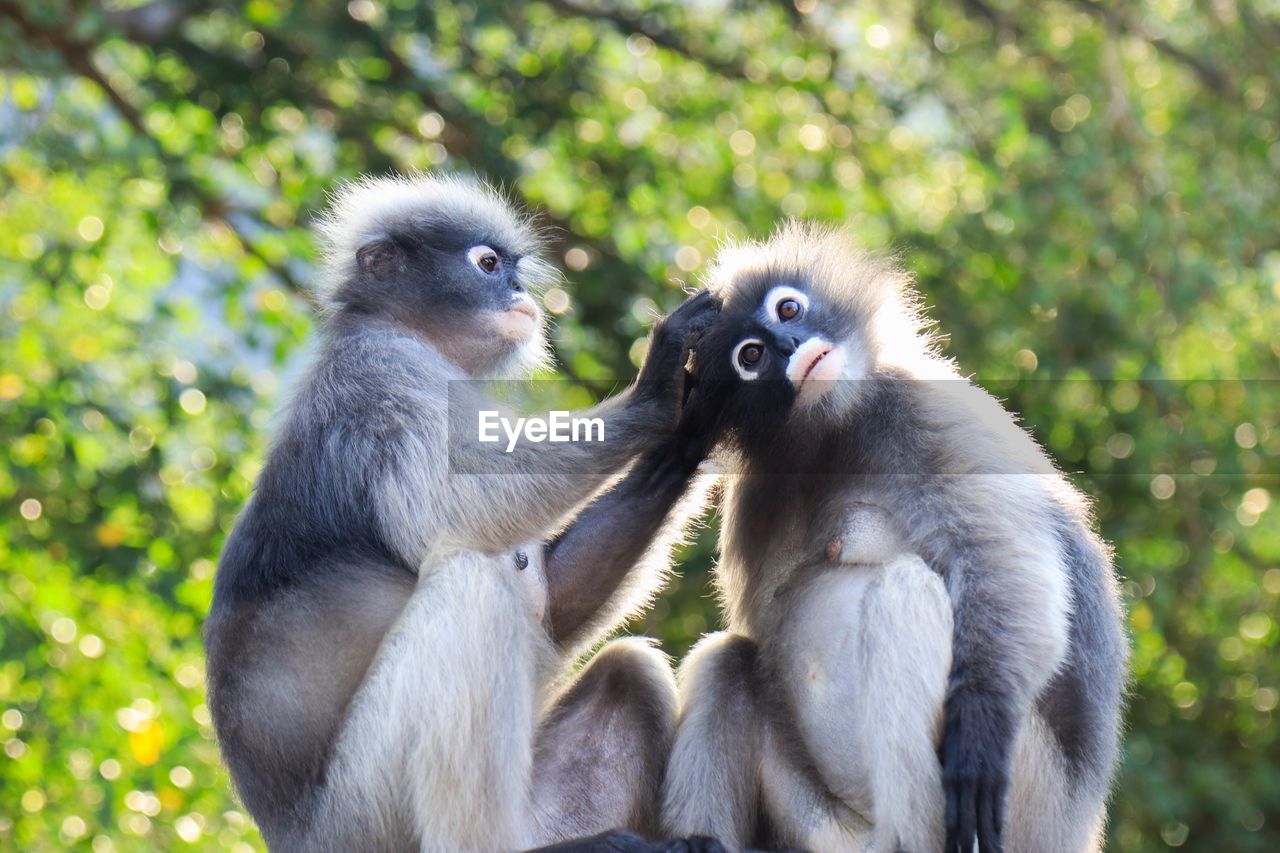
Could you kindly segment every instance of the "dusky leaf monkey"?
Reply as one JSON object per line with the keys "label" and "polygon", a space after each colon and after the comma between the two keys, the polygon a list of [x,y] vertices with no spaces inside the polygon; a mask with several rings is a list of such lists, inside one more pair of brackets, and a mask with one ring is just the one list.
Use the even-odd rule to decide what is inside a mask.
{"label": "dusky leaf monkey", "polygon": [[792,224],[767,241],[725,249],[709,273],[709,289],[723,300],[722,312],[697,343],[694,390],[681,429],[723,436],[725,471],[718,582],[728,613],[728,632],[703,639],[681,666],[681,721],[665,784],[664,819],[668,832],[712,834],[733,849],[750,843],[799,845],[817,851],[1095,851],[1100,846],[1105,805],[1116,760],[1127,652],[1110,550],[1093,531],[1088,504],[999,403],[938,354],[910,282],[896,266],[855,251],[840,232]]}
{"label": "dusky leaf monkey", "polygon": [[[652,831],[661,774],[674,724],[674,685],[665,657],[639,639],[607,644],[570,684],[559,690],[568,656],[601,636],[651,590],[661,572],[626,581],[636,562],[653,562],[702,451],[685,442],[674,453],[663,450],[679,417],[688,344],[718,307],[704,292],[656,325],[647,357],[634,386],[585,413],[604,422],[604,440],[566,444],[522,443],[512,449],[479,443],[459,418],[491,403],[471,380],[520,374],[546,357],[542,312],[529,293],[550,275],[535,228],[490,188],[458,177],[365,180],[342,189],[321,229],[326,255],[318,353],[287,405],[254,491],[223,548],[206,633],[209,699],[222,750],[242,799],[274,850],[508,850],[621,827]],[[626,478],[592,504],[545,549],[539,543],[637,455],[643,456]]]}

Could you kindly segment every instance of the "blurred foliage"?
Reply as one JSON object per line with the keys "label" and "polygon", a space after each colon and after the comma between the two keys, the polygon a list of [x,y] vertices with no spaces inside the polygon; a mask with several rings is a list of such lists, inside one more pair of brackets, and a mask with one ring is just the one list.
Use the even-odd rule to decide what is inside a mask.
{"label": "blurred foliage", "polygon": [[[343,2],[0,0],[0,741],[0,847],[27,850],[261,846],[258,835],[231,795],[208,721],[199,633],[217,552],[259,468],[271,417],[312,326],[305,293],[315,255],[307,227],[336,180],[367,172],[438,168],[482,172],[546,213],[572,288],[552,294],[560,374],[572,379],[577,404],[631,376],[651,316],[676,306],[686,283],[725,236],[762,235],[786,215],[848,222],[868,246],[896,249],[917,276],[956,358],[1011,405],[1097,502],[1102,530],[1117,546],[1135,645],[1126,755],[1112,810],[1110,849],[1272,851],[1280,845],[1280,680],[1277,360],[1280,355],[1280,5],[1274,0],[1057,0],[1025,7],[1008,0],[826,2],[553,0],[525,4],[355,0]],[[719,620],[707,576],[714,538],[709,529],[683,557],[683,578],[641,626],[677,655]]]}

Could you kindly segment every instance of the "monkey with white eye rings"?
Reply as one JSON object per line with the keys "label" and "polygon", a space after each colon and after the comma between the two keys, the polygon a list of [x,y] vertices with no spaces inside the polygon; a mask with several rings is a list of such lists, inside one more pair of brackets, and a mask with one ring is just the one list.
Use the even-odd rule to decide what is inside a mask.
{"label": "monkey with white eye rings", "polygon": [[[451,419],[491,404],[471,380],[522,374],[547,358],[541,312],[529,291],[549,277],[537,233],[497,193],[476,182],[447,177],[365,180],[342,189],[320,231],[326,254],[318,352],[287,406],[250,500],[223,548],[206,630],[209,701],[222,751],[241,798],[273,850],[510,850],[623,828],[653,833],[660,776],[674,725],[674,684],[665,658],[640,639],[611,642],[562,690],[558,677],[576,651],[591,644],[652,592],[701,451],[686,441],[676,453],[665,447],[679,418],[688,346],[717,311],[714,298],[700,293],[656,326],[640,377],[630,389],[585,413],[604,420],[604,440],[570,444],[522,443],[512,449],[480,443]],[[566,516],[639,455],[630,473],[565,527]],[[644,850],[639,836],[617,834],[616,849]],[[538,543],[564,527],[545,549]]]}
{"label": "monkey with white eye rings", "polygon": [[665,783],[663,817],[668,833],[714,835],[728,846],[790,844],[818,851],[1097,851],[1101,844],[1106,802],[1115,764],[1128,650],[1110,551],[1093,531],[1088,504],[1000,404],[938,354],[908,279],[893,265],[853,251],[838,231],[791,224],[767,241],[725,249],[709,271],[708,286],[725,304],[696,346],[694,373],[698,380],[681,429],[719,437],[725,474],[717,583],[727,607],[729,631],[702,640],[680,667],[681,717]]}

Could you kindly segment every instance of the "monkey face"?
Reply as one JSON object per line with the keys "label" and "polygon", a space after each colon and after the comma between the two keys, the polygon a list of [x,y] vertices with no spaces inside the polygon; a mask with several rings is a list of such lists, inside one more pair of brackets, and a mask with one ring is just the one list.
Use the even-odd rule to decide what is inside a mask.
{"label": "monkey face", "polygon": [[922,335],[908,278],[891,261],[875,258],[855,248],[847,232],[819,225],[791,222],[764,241],[733,244],[719,251],[706,276],[707,288],[723,301],[721,313],[696,346],[695,369],[703,429],[732,434],[745,443],[769,442],[784,426],[798,437],[843,421],[863,397],[864,380],[884,365],[903,364],[928,352],[929,339]]}
{"label": "monkey face", "polygon": [[480,222],[456,218],[452,221],[419,221],[399,233],[363,246],[357,251],[358,275],[345,299],[373,313],[386,314],[425,333],[440,350],[472,376],[493,375],[537,364],[546,356],[542,313],[530,292],[554,276],[554,270],[526,247]]}
{"label": "monkey face", "polygon": [[789,386],[794,405],[805,407],[815,404],[831,389],[831,383],[842,378],[848,357],[848,344],[829,330],[832,324],[823,320],[819,306],[813,305],[806,290],[792,284],[774,284],[768,289],[742,325],[744,334],[733,346],[728,361],[742,382],[754,382],[762,378],[784,379]]}
{"label": "monkey face", "polygon": [[832,310],[829,302],[800,275],[779,276],[774,269],[747,272],[728,284],[722,313],[696,344],[695,369],[699,392],[698,406],[704,410],[708,429],[735,434],[739,441],[750,444],[769,441],[792,416],[821,417],[844,410],[858,379],[865,375],[866,361],[856,325],[845,310]]}

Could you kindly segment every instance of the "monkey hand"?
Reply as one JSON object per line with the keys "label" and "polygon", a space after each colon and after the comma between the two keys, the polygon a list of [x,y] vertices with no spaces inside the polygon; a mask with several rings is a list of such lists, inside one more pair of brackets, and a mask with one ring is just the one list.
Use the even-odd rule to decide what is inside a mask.
{"label": "monkey hand", "polygon": [[688,389],[688,378],[686,368],[692,349],[701,333],[714,321],[720,310],[721,302],[708,291],[704,289],[691,296],[678,308],[655,325],[646,359],[638,377],[636,390],[642,399],[657,403],[663,410],[668,424],[675,425],[679,420]]}
{"label": "monkey hand", "polygon": [[1011,746],[1014,727],[1008,711],[1008,700],[990,693],[953,688],[946,702],[943,737],[940,752],[945,800],[946,853],[971,853],[976,847],[984,853],[1001,853],[1006,794],[1008,789]]}

